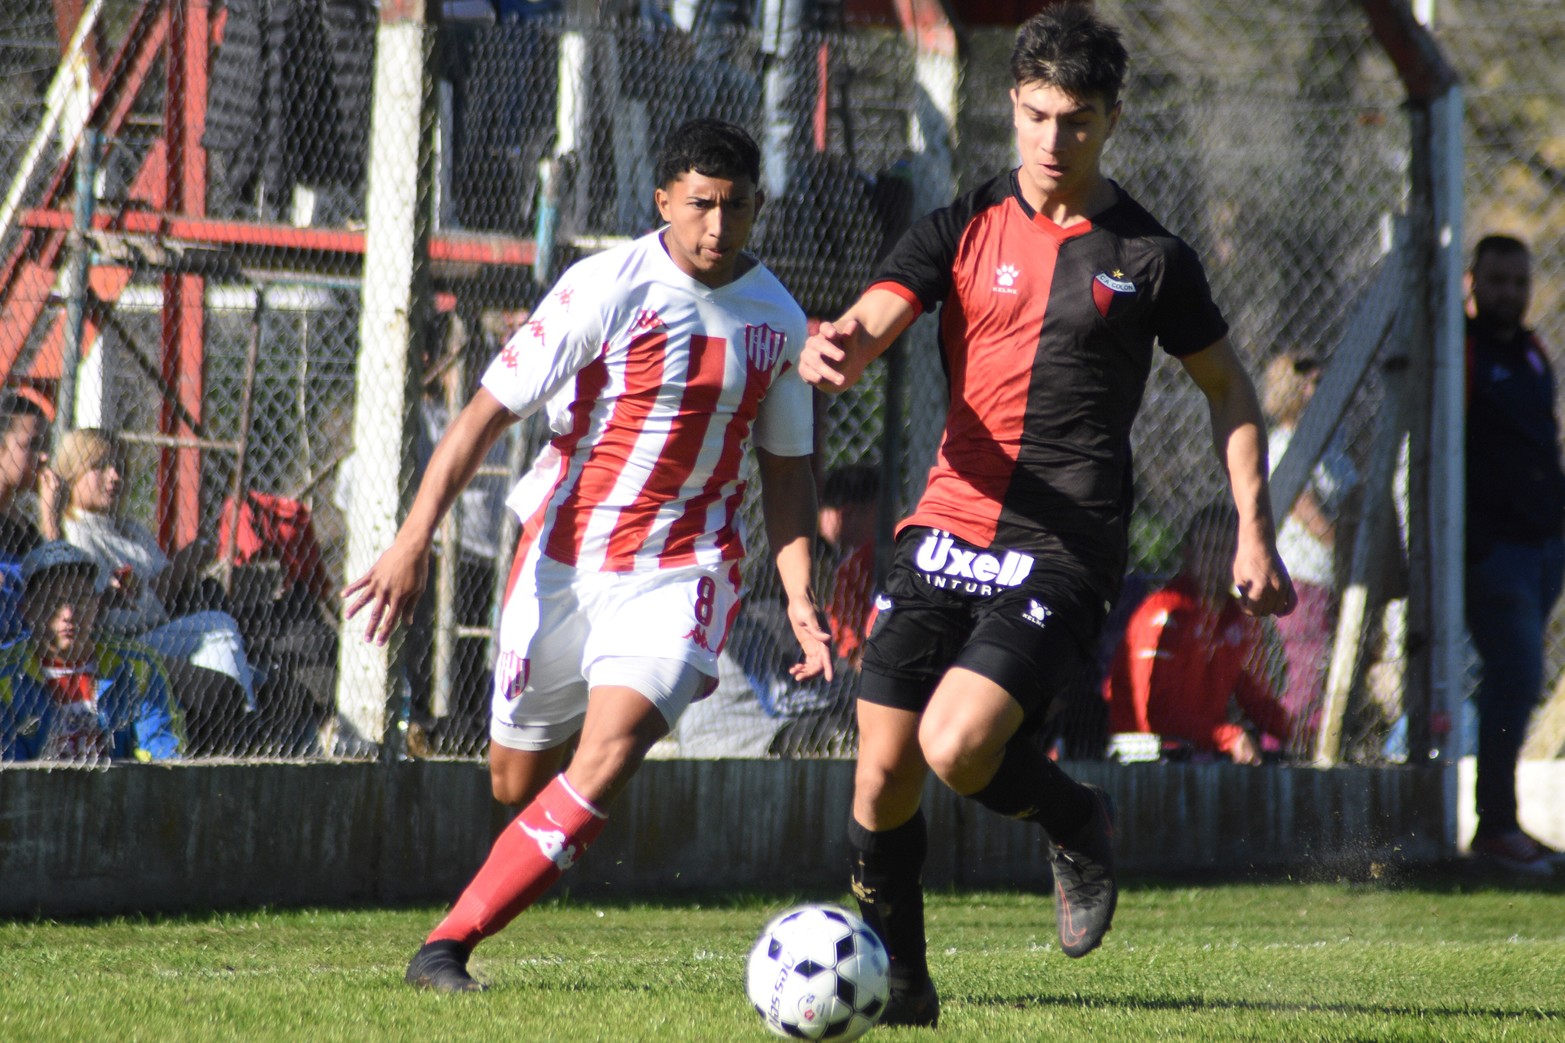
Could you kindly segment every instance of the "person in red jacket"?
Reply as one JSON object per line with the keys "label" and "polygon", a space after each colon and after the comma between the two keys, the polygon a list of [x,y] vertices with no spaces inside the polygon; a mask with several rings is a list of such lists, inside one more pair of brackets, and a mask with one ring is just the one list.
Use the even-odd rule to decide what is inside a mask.
{"label": "person in red jacket", "polygon": [[1218,505],[1202,509],[1193,519],[1184,539],[1182,568],[1165,587],[1148,596],[1132,614],[1103,686],[1103,695],[1109,704],[1110,732],[1152,733],[1185,741],[1201,751],[1220,753],[1240,764],[1260,764],[1259,747],[1249,728],[1231,718],[1230,703],[1234,701],[1254,727],[1286,744],[1291,730],[1289,715],[1280,704],[1266,674],[1262,651],[1263,631],[1260,621],[1244,614],[1232,591],[1231,567],[1237,535],[1237,518],[1232,508]]}

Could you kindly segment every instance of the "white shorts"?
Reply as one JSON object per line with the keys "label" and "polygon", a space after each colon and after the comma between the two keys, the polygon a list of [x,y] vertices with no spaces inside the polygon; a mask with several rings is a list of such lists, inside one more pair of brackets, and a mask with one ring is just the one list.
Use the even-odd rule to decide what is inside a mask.
{"label": "white shorts", "polygon": [[534,541],[514,578],[502,612],[492,698],[491,740],[505,747],[521,750],[550,749],[579,731],[586,713],[589,689],[609,685],[630,687],[649,698],[672,727],[687,706],[717,674],[717,654],[724,645],[739,603],[741,581],[737,563],[626,573],[581,571],[543,556]]}

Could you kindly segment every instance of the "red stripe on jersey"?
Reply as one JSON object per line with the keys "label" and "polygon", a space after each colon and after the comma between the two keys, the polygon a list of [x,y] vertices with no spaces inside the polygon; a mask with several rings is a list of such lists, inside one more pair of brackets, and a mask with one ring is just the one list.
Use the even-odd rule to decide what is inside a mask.
{"label": "red stripe on jersey", "polygon": [[549,494],[544,498],[533,513],[522,523],[510,571],[505,585],[502,605],[508,601],[522,570],[523,564],[543,525],[553,499],[569,472],[570,458],[562,454],[560,461],[558,474]]}
{"label": "red stripe on jersey", "polygon": [[502,603],[510,597],[528,552],[542,530],[551,504],[569,473],[572,455],[588,429],[592,412],[610,378],[605,358],[601,354],[578,373],[576,381],[576,396],[570,408],[571,425],[568,431],[554,439],[552,444],[560,458],[559,472],[553,486],[534,512],[522,525]]}
{"label": "red stripe on jersey", "polygon": [[727,357],[726,340],[697,334],[690,337],[686,383],[679,411],[647,482],[634,504],[624,507],[609,541],[603,571],[628,571],[633,567],[635,555],[643,546],[661,508],[667,503],[677,498],[694,469],[721,396]]}
{"label": "red stripe on jersey", "polygon": [[715,645],[714,652],[721,653],[732,631],[732,627],[742,606],[742,602],[737,595],[741,594],[742,586],[742,575],[738,562],[734,562],[731,567],[727,578],[733,589],[736,597],[725,619],[723,632]]}
{"label": "red stripe on jersey", "polygon": [[893,281],[885,280],[872,284],[865,292],[867,293],[874,290],[884,290],[899,296],[913,306],[915,319],[924,312],[922,303],[914,292],[901,284]]}
{"label": "red stripe on jersey", "polygon": [[637,336],[626,348],[625,387],[615,400],[613,410],[597,442],[592,447],[576,481],[557,511],[544,551],[556,561],[573,566],[577,564],[587,528],[595,509],[610,495],[633,454],[647,417],[654,407],[663,382],[667,335],[662,329]]}
{"label": "red stripe on jersey", "polygon": [[[1015,203],[990,210],[970,225],[955,261],[959,279],[967,280],[943,306],[940,322],[951,387],[946,430],[924,494],[911,517],[904,522],[947,530],[980,547],[993,543],[1002,507],[1015,472],[1026,419],[1034,366],[1040,349],[1039,336],[1046,316],[1060,242],[1090,228],[1089,222],[1065,230],[1046,219],[1029,221]],[[998,270],[1019,253],[1018,241],[1026,243],[1026,294],[1010,295],[992,292]]]}
{"label": "red stripe on jersey", "polygon": [[[672,524],[663,550],[659,556],[660,567],[675,567],[697,562],[696,544],[707,531],[707,516],[712,505],[721,497],[724,485],[738,477],[743,446],[758,411],[759,404],[771,382],[772,372],[748,367],[746,385],[740,405],[724,432],[723,448],[702,491],[689,499],[681,516]],[[745,486],[741,482],[729,500],[725,519],[715,536],[723,560],[742,556],[734,520]]]}

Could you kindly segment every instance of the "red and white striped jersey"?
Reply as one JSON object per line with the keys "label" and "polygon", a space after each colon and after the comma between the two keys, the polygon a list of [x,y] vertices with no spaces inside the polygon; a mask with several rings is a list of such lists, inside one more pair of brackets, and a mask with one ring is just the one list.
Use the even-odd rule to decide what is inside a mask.
{"label": "red and white striped jersey", "polygon": [[573,264],[489,366],[482,385],[510,410],[523,417],[543,406],[554,436],[507,498],[523,523],[522,546],[541,539],[541,552],[561,563],[592,571],[637,571],[736,560],[745,554],[738,511],[745,489],[740,467],[748,440],[778,456],[803,456],[813,451],[811,400],[795,366],[807,333],[804,313],[771,272],[759,264],[726,286],[711,289],[685,274],[669,258],[657,232]]}

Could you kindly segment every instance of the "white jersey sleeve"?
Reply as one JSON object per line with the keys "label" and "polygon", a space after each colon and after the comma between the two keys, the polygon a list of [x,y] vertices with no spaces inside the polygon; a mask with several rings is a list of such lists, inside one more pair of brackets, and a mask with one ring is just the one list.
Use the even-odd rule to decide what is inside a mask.
{"label": "white jersey sleeve", "polygon": [[798,362],[806,334],[806,326],[802,322],[788,330],[788,357],[775,381],[760,404],[753,431],[753,443],[757,447],[778,456],[805,456],[813,452],[813,408],[811,392],[798,373]]}
{"label": "white jersey sleeve", "polygon": [[603,287],[594,285],[594,258],[587,258],[568,269],[534,311],[528,321],[512,335],[483,375],[482,385],[511,412],[525,418],[568,385],[574,376],[601,352],[605,338],[605,316],[601,306]]}

